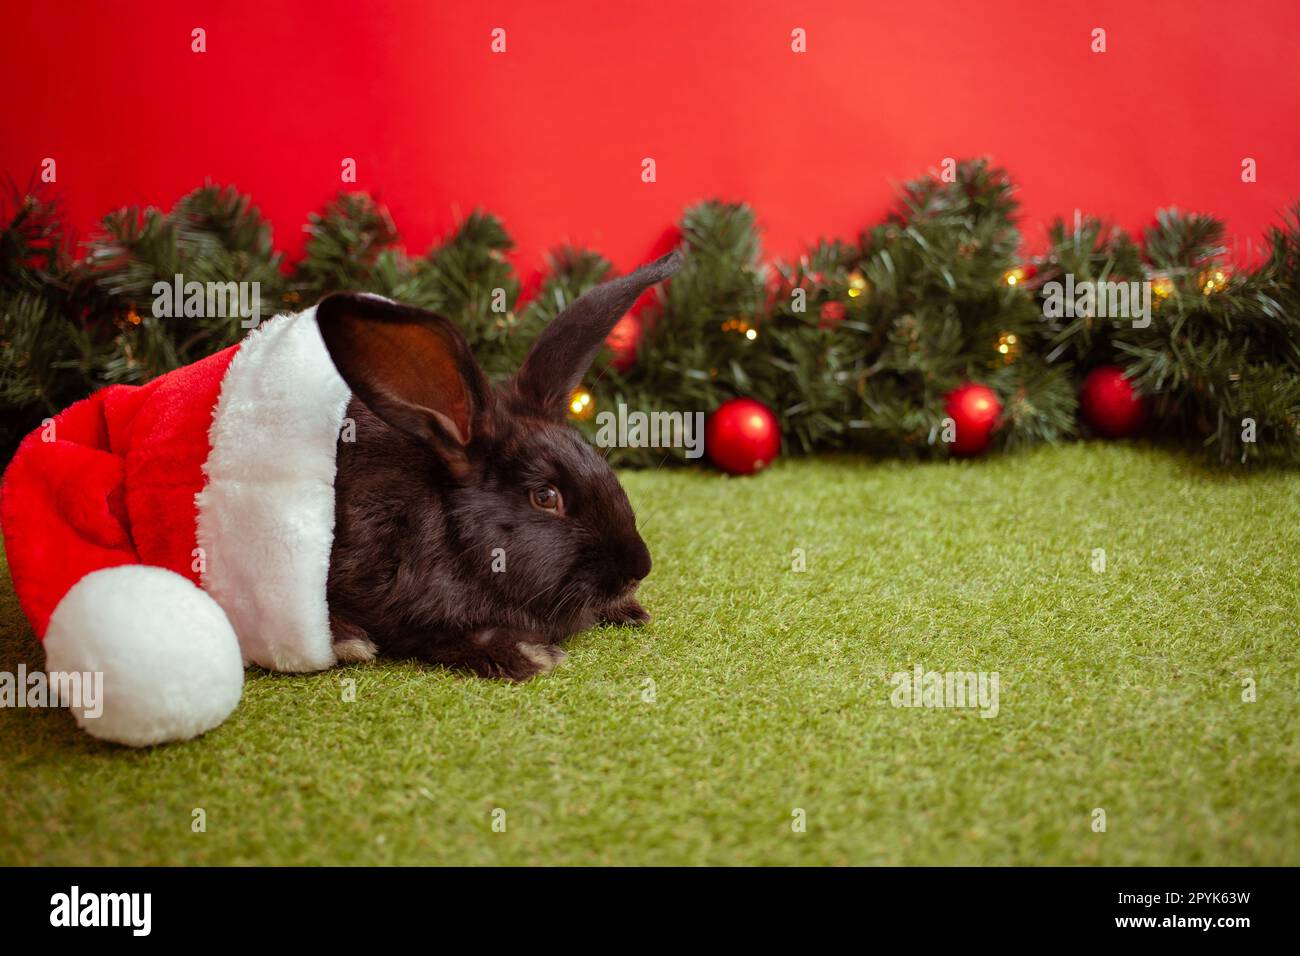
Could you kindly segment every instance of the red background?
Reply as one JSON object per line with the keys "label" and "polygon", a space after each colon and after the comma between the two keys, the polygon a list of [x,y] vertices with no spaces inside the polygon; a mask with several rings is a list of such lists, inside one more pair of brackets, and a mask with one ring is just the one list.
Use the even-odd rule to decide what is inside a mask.
{"label": "red background", "polygon": [[[1021,186],[1027,243],[1039,248],[1047,218],[1079,207],[1137,229],[1163,204],[1214,212],[1245,248],[1300,191],[1300,87],[1296,73],[1300,5],[1291,0],[1236,5],[1188,0],[1165,3],[865,2],[729,0],[560,0],[544,3],[312,0],[200,3],[4,2],[0,39],[0,169],[23,182],[46,155],[58,161],[58,190],[82,236],[111,208],[130,203],[169,204],[208,177],[246,190],[275,225],[278,247],[299,253],[305,219],[339,189],[342,157],[358,160],[358,185],[387,202],[411,252],[419,252],[475,205],[500,214],[519,243],[517,265],[531,275],[545,250],[563,239],[593,245],[625,269],[655,251],[686,203],[710,196],[747,200],[757,211],[770,255],[792,255],[821,234],[851,237],[890,207],[895,185],[953,158],[986,154],[1009,168]],[[798,25],[808,32],[808,53],[790,52],[790,30]],[[490,30],[507,29],[508,53],[489,52]],[[207,29],[208,53],[190,52],[190,29]],[[1090,53],[1090,30],[1107,30],[1108,53]],[[1258,183],[1241,183],[1241,159],[1258,161]],[[642,184],[640,161],[656,158],[658,183]]]}

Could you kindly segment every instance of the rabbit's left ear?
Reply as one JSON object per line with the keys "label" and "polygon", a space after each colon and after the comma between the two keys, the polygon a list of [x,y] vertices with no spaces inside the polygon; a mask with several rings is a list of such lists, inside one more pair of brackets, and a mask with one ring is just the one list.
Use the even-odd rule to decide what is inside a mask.
{"label": "rabbit's left ear", "polygon": [[366,294],[335,293],[320,301],[316,311],[317,324],[334,366],[357,398],[387,424],[435,448],[455,474],[465,470],[467,449],[489,393],[487,380],[458,329],[448,318]]}
{"label": "rabbit's left ear", "polygon": [[514,380],[515,387],[521,396],[549,417],[564,418],[571,394],[587,371],[614,326],[648,287],[675,274],[683,263],[682,253],[674,251],[628,275],[606,282],[587,291],[556,317],[539,335]]}

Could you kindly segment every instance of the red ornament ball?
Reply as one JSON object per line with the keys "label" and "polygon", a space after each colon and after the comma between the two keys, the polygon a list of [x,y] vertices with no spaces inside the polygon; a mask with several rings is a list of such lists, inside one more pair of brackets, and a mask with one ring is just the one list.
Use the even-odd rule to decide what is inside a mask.
{"label": "red ornament ball", "polygon": [[610,365],[618,372],[625,373],[635,364],[643,332],[643,325],[639,316],[627,313],[616,323],[604,342],[611,353]]}
{"label": "red ornament ball", "polygon": [[1135,434],[1145,422],[1148,410],[1147,400],[1138,394],[1119,366],[1107,365],[1094,368],[1085,379],[1081,387],[1080,406],[1085,419],[1100,434],[1113,438],[1125,437]]}
{"label": "red ornament ball", "polygon": [[778,455],[781,443],[779,424],[775,415],[768,407],[753,399],[737,398],[723,403],[708,418],[705,431],[705,449],[713,464],[731,475],[745,475],[755,473],[771,463]]}
{"label": "red ornament ball", "polygon": [[949,446],[950,454],[959,457],[976,456],[986,451],[998,426],[1003,408],[997,396],[990,388],[983,385],[968,382],[951,391],[946,397],[946,413],[955,423],[955,437]]}
{"label": "red ornament ball", "polygon": [[821,305],[819,312],[819,328],[828,329],[836,327],[846,316],[847,310],[843,302],[836,300],[829,300]]}

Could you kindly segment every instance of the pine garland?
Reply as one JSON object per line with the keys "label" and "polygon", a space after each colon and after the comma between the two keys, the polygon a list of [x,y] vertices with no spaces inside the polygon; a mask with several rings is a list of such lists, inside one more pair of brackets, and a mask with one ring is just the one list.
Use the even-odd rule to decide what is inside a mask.
{"label": "pine garland", "polygon": [[[854,240],[822,239],[796,261],[765,264],[752,210],[741,204],[705,202],[686,210],[679,227],[687,264],[637,316],[643,331],[635,363],[625,367],[602,360],[588,380],[595,408],[706,412],[736,394],[758,398],[777,412],[788,451],[848,450],[892,454],[947,454],[938,434],[946,393],[966,380],[994,389],[1005,408],[996,441],[1002,449],[1065,440],[1086,431],[1076,416],[1079,380],[1097,364],[1117,363],[1154,403],[1154,433],[1202,445],[1220,462],[1300,461],[1300,202],[1268,234],[1269,257],[1254,271],[1234,271],[1224,262],[1223,223],[1209,216],[1163,210],[1139,240],[1082,214],[1050,225],[1048,252],[1031,262],[1020,261],[1015,187],[1004,170],[974,160],[959,164],[954,182],[923,178],[904,186],[896,212]],[[262,317],[306,307],[333,290],[368,290],[439,312],[457,322],[490,375],[499,380],[516,368],[536,332],[579,294],[613,274],[609,261],[591,250],[563,247],[550,253],[542,283],[526,301],[508,257],[513,242],[497,217],[476,211],[423,257],[408,256],[388,212],[363,193],[342,194],[309,221],[305,257],[289,270],[273,246],[270,228],[246,196],[208,183],[169,210],[126,208],[108,215],[80,258],[74,259],[58,203],[34,186],[9,189],[0,220],[0,455],[47,416],[105,384],[142,382],[233,343],[246,332],[237,315],[155,318],[152,288],[156,281],[258,282]],[[1048,317],[1045,287],[1069,274],[1076,281],[1149,281],[1155,293],[1151,324],[1089,316]],[[666,460],[664,450],[615,449],[610,457],[621,464],[656,465]]]}

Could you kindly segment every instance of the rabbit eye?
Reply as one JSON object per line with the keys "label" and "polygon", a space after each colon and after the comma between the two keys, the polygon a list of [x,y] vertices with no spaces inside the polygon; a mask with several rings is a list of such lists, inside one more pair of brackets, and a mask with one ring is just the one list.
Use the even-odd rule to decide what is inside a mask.
{"label": "rabbit eye", "polygon": [[530,493],[530,503],[539,510],[562,513],[563,503],[560,493],[552,484],[533,489]]}

